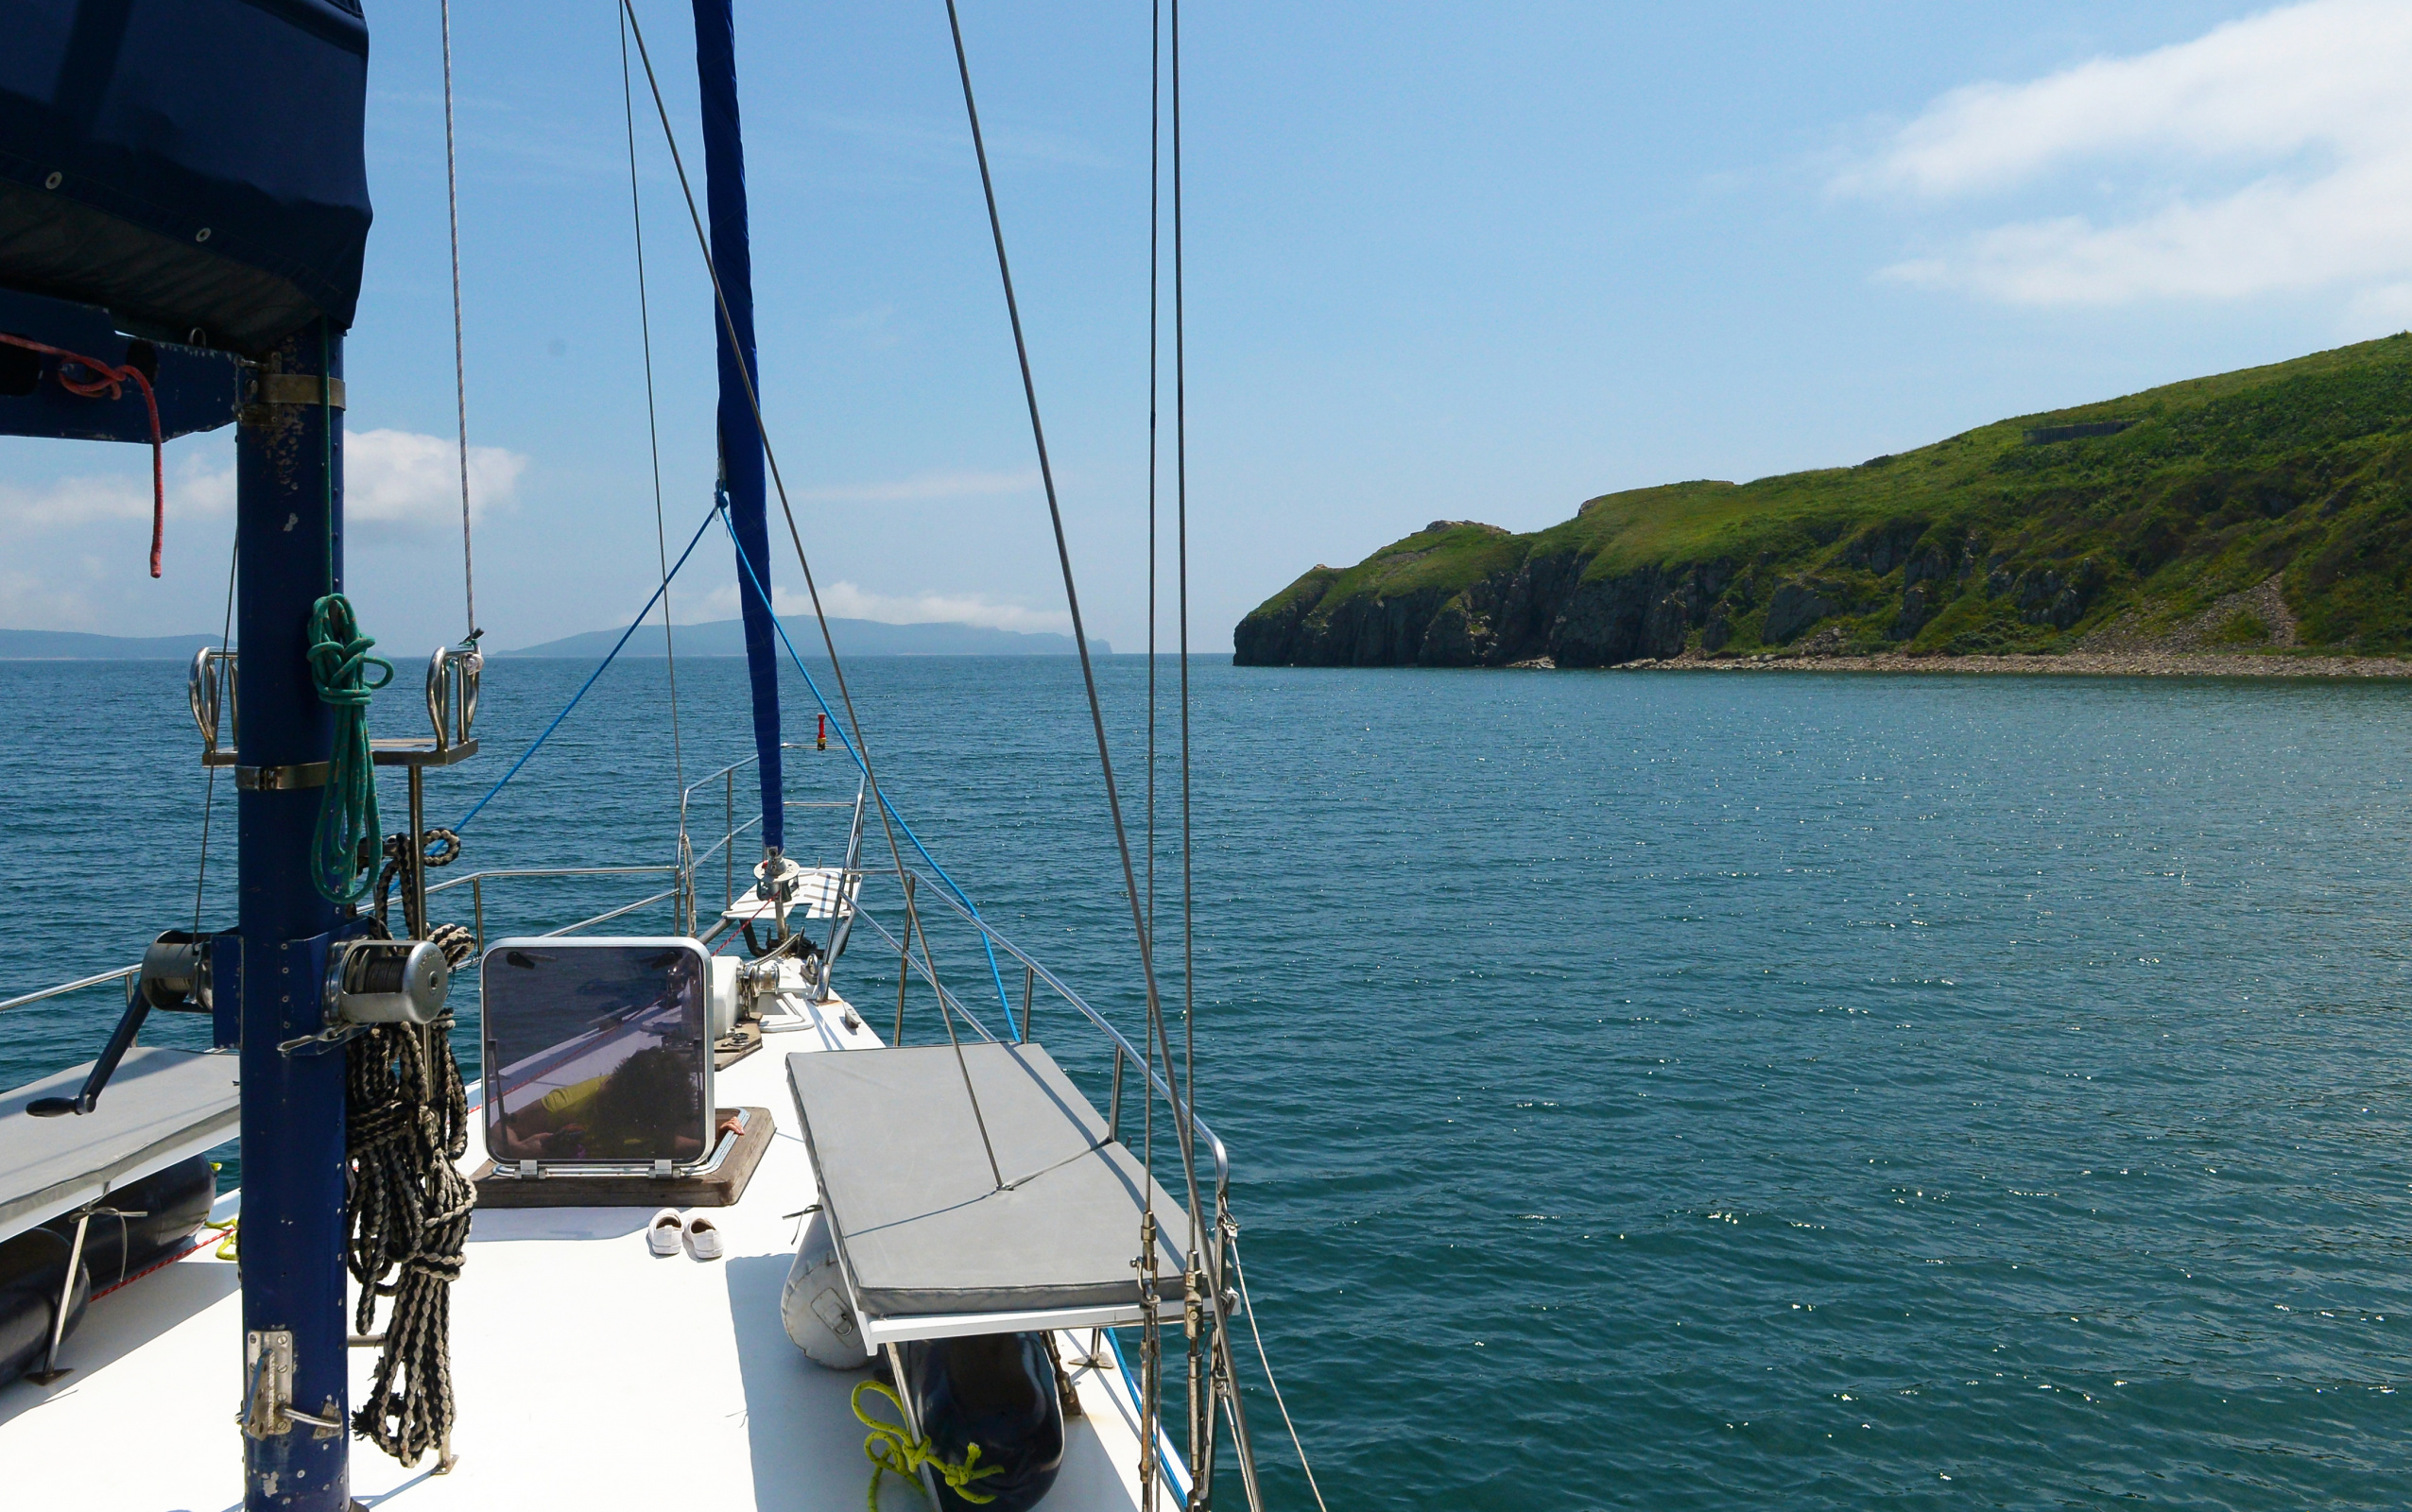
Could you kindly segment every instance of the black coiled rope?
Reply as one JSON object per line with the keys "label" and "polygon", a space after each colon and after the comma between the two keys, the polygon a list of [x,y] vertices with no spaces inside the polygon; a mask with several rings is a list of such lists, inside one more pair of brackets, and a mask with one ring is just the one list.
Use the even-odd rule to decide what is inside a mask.
{"label": "black coiled rope", "polygon": [[370,1333],[378,1297],[392,1298],[368,1397],[353,1415],[353,1430],[409,1467],[430,1447],[439,1450],[439,1470],[450,1469],[456,1407],[449,1360],[449,1294],[460,1272],[476,1192],[456,1164],[466,1151],[469,1113],[464,1087],[448,1040],[449,1016],[429,1026],[379,1026],[355,1037],[347,1047],[348,1268],[361,1287],[353,1330]]}
{"label": "black coiled rope", "polygon": [[[380,923],[389,925],[389,911],[392,889],[408,863],[410,837],[406,832],[387,836],[383,843],[384,867],[375,884],[375,916]],[[451,865],[462,852],[462,840],[456,829],[430,826],[421,832],[421,858],[425,868],[438,868]],[[415,937],[436,938],[433,934],[422,935],[425,920],[412,916],[411,895],[405,893],[405,929]],[[451,965],[457,967],[465,957],[455,956],[450,946],[444,947]]]}

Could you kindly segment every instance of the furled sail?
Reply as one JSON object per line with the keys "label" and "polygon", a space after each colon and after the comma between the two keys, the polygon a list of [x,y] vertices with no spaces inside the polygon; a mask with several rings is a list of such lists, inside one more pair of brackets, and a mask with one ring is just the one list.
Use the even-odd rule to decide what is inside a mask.
{"label": "furled sail", "polygon": [[766,852],[784,850],[784,809],[778,674],[767,514],[766,456],[758,415],[760,371],[755,346],[747,202],[737,92],[732,0],[694,0],[715,302],[715,326],[719,385],[717,421],[721,482],[740,558],[738,587],[747,650]]}

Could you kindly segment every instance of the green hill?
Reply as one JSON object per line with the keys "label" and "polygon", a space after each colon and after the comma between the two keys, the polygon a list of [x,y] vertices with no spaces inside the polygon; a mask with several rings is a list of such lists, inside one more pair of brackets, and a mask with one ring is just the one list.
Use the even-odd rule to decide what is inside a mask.
{"label": "green hill", "polygon": [[2397,652],[2412,649],[2412,333],[2266,367],[2172,385],[2112,401],[2000,421],[1912,452],[1742,484],[1700,480],[1593,498],[1567,523],[1524,536],[1471,522],[1437,522],[1342,571],[1318,565],[1248,615],[1235,629],[1236,662],[1263,665],[1501,665],[1545,656],[1571,667],[1665,657],[1769,652],[2050,653],[2110,644]]}

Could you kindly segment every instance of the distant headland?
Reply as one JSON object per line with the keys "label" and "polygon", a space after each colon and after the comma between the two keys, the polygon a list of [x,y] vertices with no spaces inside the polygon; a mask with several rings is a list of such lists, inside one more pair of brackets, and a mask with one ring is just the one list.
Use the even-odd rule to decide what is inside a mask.
{"label": "distant headland", "polygon": [[[840,656],[1074,656],[1077,644],[1070,634],[1007,630],[958,623],[933,622],[902,624],[833,617],[826,622]],[[674,645],[679,656],[725,657],[745,655],[742,621],[732,619],[675,626]],[[611,651],[622,633],[620,629],[590,631],[521,648],[491,653],[503,657],[558,657],[598,660]],[[782,616],[781,622],[800,654],[816,659],[823,654],[819,627],[812,618]],[[665,652],[658,626],[631,637],[622,655],[657,658]],[[1110,643],[1092,637],[1088,643],[1093,655],[1112,655]]]}
{"label": "distant headland", "polygon": [[[1010,631],[956,623],[896,624],[833,617],[828,625],[841,655],[853,657],[920,656],[1039,656],[1074,654],[1075,643],[1067,634]],[[218,644],[217,636],[120,637],[76,631],[0,629],[0,660],[189,660],[200,646]],[[680,656],[724,657],[744,655],[741,621],[728,620],[675,627],[675,649]],[[610,652],[622,632],[616,629],[586,632],[517,649],[489,651],[491,657],[557,657],[597,661]],[[818,628],[812,620],[782,618],[800,653],[818,659],[821,645]],[[630,637],[622,656],[659,658],[664,650],[658,626]],[[1089,643],[1094,655],[1112,655],[1111,644],[1093,637]]]}
{"label": "distant headland", "polygon": [[1235,663],[1246,665],[1502,667],[1700,666],[2036,671],[2412,675],[2412,335],[2401,335],[2275,365],[2177,384],[2109,402],[1999,421],[1915,451],[1744,484],[1702,480],[1594,497],[1565,524],[1525,535],[1469,521],[1437,521],[1343,571],[1318,565],[1248,614],[1234,629]]}
{"label": "distant headland", "polygon": [[218,636],[199,634],[158,637],[127,637],[71,631],[0,628],[0,661],[64,661],[190,660],[201,647],[219,644]]}

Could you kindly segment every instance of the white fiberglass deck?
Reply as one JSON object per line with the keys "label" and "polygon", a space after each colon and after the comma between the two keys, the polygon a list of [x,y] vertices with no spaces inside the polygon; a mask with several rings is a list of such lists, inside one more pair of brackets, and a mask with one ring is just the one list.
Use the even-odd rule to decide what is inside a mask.
{"label": "white fiberglass deck", "polygon": [[[432,1476],[432,1454],[409,1470],[356,1438],[351,1455],[353,1497],[399,1512],[519,1507],[759,1507],[857,1512],[870,1471],[848,1396],[865,1374],[830,1372],[810,1363],[784,1334],[778,1309],[801,1210],[818,1198],[783,1070],[784,1052],[875,1046],[870,1030],[845,1031],[837,999],[813,1010],[798,993],[784,1003],[814,1026],[780,1036],[717,1076],[717,1102],[770,1108],[778,1131],[739,1206],[713,1211],[728,1251],[718,1262],[651,1256],[644,1233],[651,1209],[481,1210],[453,1297],[452,1360],[459,1410],[455,1470]],[[74,1372],[47,1387],[23,1381],[0,1386],[0,1453],[10,1506],[79,1505],[159,1512],[215,1512],[241,1504],[241,1338],[236,1267],[202,1250],[95,1301],[59,1359]],[[1130,1399],[1109,1355],[1098,1369],[1082,1364],[1092,1337],[1085,1332],[1057,1335],[1086,1415],[1067,1422],[1067,1454],[1046,1512],[1095,1512],[1137,1506],[1137,1430]],[[927,1507],[920,1491],[897,1489],[892,1475],[882,1486],[887,1507]],[[364,1395],[372,1350],[353,1350],[353,1398]],[[474,1122],[466,1170],[483,1160]]]}
{"label": "white fiberglass deck", "polygon": [[751,889],[737,897],[723,909],[721,918],[731,921],[769,920],[784,912],[786,917],[820,920],[853,913],[860,878],[850,880],[845,868],[833,867],[798,868],[792,874],[792,896],[784,903],[764,898]]}

